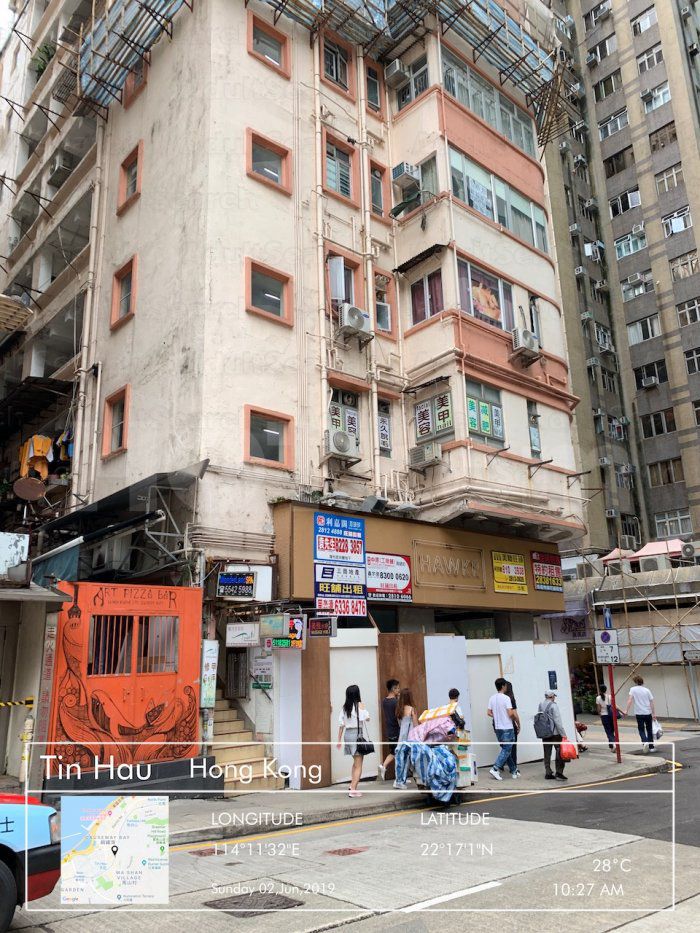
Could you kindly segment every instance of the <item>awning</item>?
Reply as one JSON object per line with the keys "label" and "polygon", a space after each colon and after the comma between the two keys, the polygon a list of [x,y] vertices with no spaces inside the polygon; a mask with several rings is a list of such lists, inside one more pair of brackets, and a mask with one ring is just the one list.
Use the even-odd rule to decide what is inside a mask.
{"label": "awning", "polygon": [[599,559],[603,562],[618,561],[625,559],[630,559],[635,556],[633,551],[618,548],[614,548],[610,553]]}
{"label": "awning", "polygon": [[32,583],[27,587],[4,587],[0,588],[0,602],[40,602],[57,605],[71,601],[72,597],[65,594],[60,594]]}
{"label": "awning", "polygon": [[32,420],[60,400],[68,401],[73,389],[73,383],[69,381],[36,377],[28,377],[7,393],[0,403],[0,438],[8,438],[24,425]]}
{"label": "awning", "polygon": [[426,261],[433,256],[446,248],[446,244],[442,244],[436,243],[405,261],[393,270],[395,273],[404,274],[408,271],[421,263]]}
{"label": "awning", "polygon": [[669,540],[650,542],[633,554],[631,559],[637,559],[647,557],[662,556],[677,557],[681,555],[683,546],[685,542],[680,539],[671,539]]}

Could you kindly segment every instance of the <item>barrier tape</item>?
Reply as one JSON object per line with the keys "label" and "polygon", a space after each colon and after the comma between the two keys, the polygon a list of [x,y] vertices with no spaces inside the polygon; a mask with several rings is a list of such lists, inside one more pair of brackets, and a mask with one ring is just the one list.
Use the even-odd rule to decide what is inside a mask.
{"label": "barrier tape", "polygon": [[28,697],[23,700],[11,701],[0,701],[0,707],[9,707],[24,706],[33,707],[34,703],[34,697]]}

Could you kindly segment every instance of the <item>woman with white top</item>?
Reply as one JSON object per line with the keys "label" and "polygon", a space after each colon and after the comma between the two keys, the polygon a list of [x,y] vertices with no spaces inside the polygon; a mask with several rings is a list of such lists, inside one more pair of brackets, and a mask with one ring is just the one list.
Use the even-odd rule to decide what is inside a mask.
{"label": "woman with white top", "polygon": [[346,698],[340,713],[337,747],[340,751],[342,740],[344,734],[344,754],[353,757],[350,787],[348,796],[353,798],[362,796],[361,792],[356,789],[361,778],[363,758],[363,754],[357,751],[358,741],[367,740],[367,736],[363,729],[363,725],[368,722],[370,718],[367,710],[361,702],[360,689],[356,684],[346,687]]}
{"label": "woman with white top", "polygon": [[628,714],[631,706],[633,704],[642,745],[643,752],[654,751],[653,721],[656,717],[653,694],[644,684],[643,678],[637,674],[633,679],[635,685],[630,690],[624,714]]}

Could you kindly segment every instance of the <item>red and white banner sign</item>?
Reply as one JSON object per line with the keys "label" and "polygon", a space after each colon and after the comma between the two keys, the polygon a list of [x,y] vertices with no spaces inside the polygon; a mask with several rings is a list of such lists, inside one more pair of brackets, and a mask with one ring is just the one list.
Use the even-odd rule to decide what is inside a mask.
{"label": "red and white banner sign", "polygon": [[412,586],[410,557],[403,555],[376,553],[368,552],[366,556],[367,586],[367,595],[369,600],[404,602],[412,602]]}
{"label": "red and white banner sign", "polygon": [[367,605],[366,600],[338,597],[332,597],[316,596],[316,607],[317,611],[339,616],[356,617],[367,616]]}

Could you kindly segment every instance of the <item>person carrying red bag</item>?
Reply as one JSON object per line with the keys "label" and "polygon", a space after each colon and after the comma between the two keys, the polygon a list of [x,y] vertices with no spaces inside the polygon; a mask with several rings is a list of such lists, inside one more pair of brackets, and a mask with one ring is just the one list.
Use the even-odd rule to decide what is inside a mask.
{"label": "person carrying red bag", "polygon": [[[558,779],[564,781],[569,779],[564,775],[565,761],[561,753],[561,743],[565,736],[561,714],[556,699],[556,692],[548,689],[545,693],[545,699],[539,705],[536,720],[539,719],[543,724],[548,722],[551,734],[542,736],[544,755],[545,778],[551,780]],[[551,761],[552,751],[555,751],[555,772],[552,771]],[[536,729],[536,732],[541,732],[541,729]]]}

